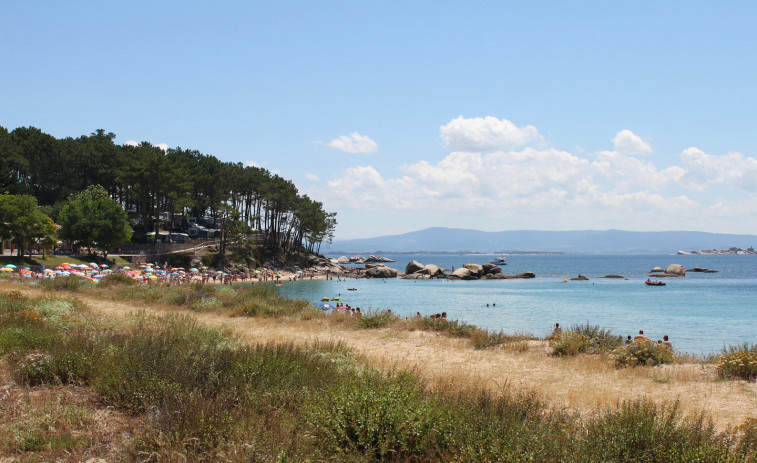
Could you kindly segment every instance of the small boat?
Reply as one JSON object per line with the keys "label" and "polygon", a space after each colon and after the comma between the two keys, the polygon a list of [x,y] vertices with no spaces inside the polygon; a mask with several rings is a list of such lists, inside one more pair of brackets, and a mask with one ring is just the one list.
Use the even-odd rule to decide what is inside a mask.
{"label": "small boat", "polygon": [[654,281],[650,279],[647,279],[645,283],[650,286],[665,286],[666,284],[665,282],[657,280],[658,281]]}
{"label": "small boat", "polygon": [[340,298],[338,297],[333,297],[329,300],[334,301],[339,301]]}
{"label": "small boat", "polygon": [[507,265],[506,259],[504,255],[500,255],[502,256],[497,256],[496,258],[491,260],[490,263],[500,265]]}
{"label": "small boat", "polygon": [[348,288],[348,291],[355,291],[358,289],[356,288]]}

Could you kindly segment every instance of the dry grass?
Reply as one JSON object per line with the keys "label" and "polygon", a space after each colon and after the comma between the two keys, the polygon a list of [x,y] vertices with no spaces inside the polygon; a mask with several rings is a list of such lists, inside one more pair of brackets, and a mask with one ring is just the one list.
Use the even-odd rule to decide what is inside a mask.
{"label": "dry grass", "polygon": [[[600,409],[631,399],[645,398],[657,403],[680,401],[683,412],[694,414],[703,410],[710,415],[719,428],[734,427],[757,417],[757,384],[740,381],[717,381],[711,364],[679,363],[652,368],[616,369],[603,357],[586,355],[569,358],[551,358],[547,344],[541,341],[521,341],[492,349],[474,350],[467,339],[450,338],[426,331],[397,332],[391,329],[355,330],[350,326],[322,319],[308,321],[282,318],[263,318],[231,317],[219,313],[182,311],[208,324],[230,328],[249,343],[287,342],[305,346],[321,342],[341,342],[360,356],[362,361],[386,370],[411,370],[426,378],[434,388],[460,391],[480,387],[496,392],[502,391],[505,385],[535,392],[557,407],[592,415]],[[158,308],[96,299],[88,295],[76,295],[95,310],[110,316],[123,316],[137,308],[149,311],[174,310],[166,307]]]}
{"label": "dry grass", "polygon": [[0,462],[21,461],[53,461],[60,462],[117,461],[122,459],[121,451],[129,445],[129,440],[135,428],[141,425],[140,421],[117,412],[113,408],[104,406],[90,388],[71,386],[49,386],[27,387],[19,386],[12,381],[7,365],[0,363]]}

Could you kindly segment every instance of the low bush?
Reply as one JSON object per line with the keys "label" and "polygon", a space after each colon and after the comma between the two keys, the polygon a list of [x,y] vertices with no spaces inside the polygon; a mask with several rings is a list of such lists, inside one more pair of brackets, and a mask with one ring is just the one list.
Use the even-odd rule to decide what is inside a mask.
{"label": "low bush", "polygon": [[663,364],[672,363],[674,359],[674,355],[671,349],[647,339],[639,339],[629,344],[619,347],[612,351],[610,356],[615,365],[619,367],[628,366],[632,367],[639,366],[653,366]]}
{"label": "low bush", "polygon": [[571,326],[569,331],[579,334],[585,338],[590,345],[590,350],[595,353],[601,353],[608,352],[622,345],[622,337],[613,333],[611,330],[602,328],[598,325],[592,325],[587,322],[583,324],[575,324]]}
{"label": "low bush", "polygon": [[716,359],[716,370],[719,377],[727,379],[743,379],[749,381],[753,381],[757,379],[757,344],[744,343],[740,345],[724,348],[722,354]]}
{"label": "low bush", "polygon": [[40,280],[41,285],[44,290],[53,291],[64,291],[77,292],[86,290],[95,287],[96,283],[89,279],[73,275],[69,276],[52,278],[48,278]]}
{"label": "low bush", "polygon": [[388,310],[367,310],[359,317],[352,317],[355,321],[355,326],[360,329],[374,329],[385,328],[389,326],[393,323],[398,320],[398,317]]}
{"label": "low bush", "polygon": [[308,421],[321,445],[331,451],[337,449],[359,453],[380,460],[390,459],[399,461],[423,455],[428,458],[439,454],[446,445],[446,438],[454,427],[446,407],[425,396],[423,385],[418,379],[406,373],[390,380],[376,372],[366,372],[354,380],[345,382],[321,400],[316,400],[309,412]]}
{"label": "low bush", "polygon": [[554,355],[563,356],[572,356],[590,351],[591,343],[582,335],[578,333],[569,331],[555,333],[549,343]]}

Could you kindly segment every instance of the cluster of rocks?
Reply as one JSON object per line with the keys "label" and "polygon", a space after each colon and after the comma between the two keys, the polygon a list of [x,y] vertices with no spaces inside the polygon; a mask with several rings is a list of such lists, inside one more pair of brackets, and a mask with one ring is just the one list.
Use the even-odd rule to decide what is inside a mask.
{"label": "cluster of rocks", "polygon": [[417,261],[412,261],[407,264],[403,278],[408,279],[421,279],[440,278],[466,280],[491,279],[535,278],[534,272],[527,272],[517,275],[504,275],[500,266],[492,264],[466,264],[459,268],[451,272],[432,264],[424,265]]}
{"label": "cluster of rocks", "polygon": [[652,277],[660,278],[669,277],[684,277],[686,273],[685,267],[679,264],[670,264],[664,270],[660,267],[653,268],[650,272]]}
{"label": "cluster of rocks", "polygon": [[726,249],[714,249],[695,251],[678,251],[678,255],[734,255],[753,254],[757,254],[754,248],[750,246],[750,247],[746,249],[742,249],[737,247],[733,247]]}
{"label": "cluster of rocks", "polygon": [[397,262],[393,260],[385,257],[370,255],[369,257],[355,256],[350,257],[342,256],[336,259],[336,263],[344,265],[345,264],[358,264],[363,265],[367,263],[374,263]]}

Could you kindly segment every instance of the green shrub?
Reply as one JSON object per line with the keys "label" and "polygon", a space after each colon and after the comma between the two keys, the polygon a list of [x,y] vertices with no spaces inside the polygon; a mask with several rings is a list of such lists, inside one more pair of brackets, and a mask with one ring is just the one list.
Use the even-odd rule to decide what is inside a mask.
{"label": "green shrub", "polygon": [[613,333],[611,330],[602,328],[598,325],[591,325],[587,322],[583,324],[575,324],[571,326],[569,331],[580,334],[590,345],[589,351],[596,353],[608,352],[622,345],[622,337]]}
{"label": "green shrub", "polygon": [[670,405],[656,405],[646,400],[623,402],[617,409],[606,410],[598,418],[587,422],[581,452],[584,461],[643,462],[714,462],[745,461],[739,456],[732,451],[728,437],[717,433],[712,422],[705,419],[704,414],[688,418],[683,417],[678,403]]}
{"label": "green shrub", "polygon": [[732,346],[723,349],[723,353],[717,358],[716,369],[718,375],[722,378],[730,379],[737,378],[749,381],[754,381],[757,377],[757,344],[744,343],[736,346]]}
{"label": "green shrub", "polygon": [[308,422],[321,445],[328,449],[356,452],[382,460],[390,457],[400,461],[414,457],[430,457],[446,446],[446,436],[453,427],[445,406],[425,397],[422,384],[415,378],[407,374],[388,379],[377,373],[367,372],[357,378],[342,384],[321,398],[315,398],[308,416]]}
{"label": "green shrub", "polygon": [[557,332],[550,341],[550,346],[553,350],[553,355],[564,356],[573,356],[582,353],[588,352],[592,346],[589,340],[582,335],[571,331]]}
{"label": "green shrub", "polygon": [[671,349],[647,339],[639,339],[630,344],[619,347],[612,351],[610,356],[616,366],[628,366],[632,367],[639,366],[652,366],[670,363],[674,360],[674,355]]}
{"label": "green shrub", "polygon": [[359,317],[354,317],[356,326],[361,329],[373,329],[386,328],[398,319],[393,313],[387,310],[382,311],[376,310],[367,310]]}
{"label": "green shrub", "polygon": [[108,275],[100,279],[99,286],[103,288],[110,288],[120,286],[135,286],[139,283],[128,275],[121,273],[109,273]]}
{"label": "green shrub", "polygon": [[81,277],[74,275],[70,276],[68,276],[45,279],[40,280],[42,286],[44,290],[53,291],[66,291],[77,292],[92,288],[97,284],[86,278]]}

